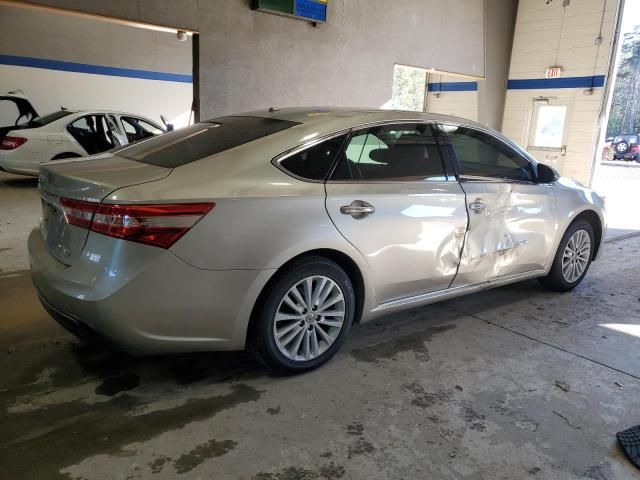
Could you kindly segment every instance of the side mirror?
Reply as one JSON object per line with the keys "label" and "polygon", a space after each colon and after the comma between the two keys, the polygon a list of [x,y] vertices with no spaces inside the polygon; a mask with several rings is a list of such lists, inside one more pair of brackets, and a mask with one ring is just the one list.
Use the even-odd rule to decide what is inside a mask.
{"label": "side mirror", "polygon": [[540,162],[537,166],[537,183],[552,183],[558,179],[559,175],[553,168]]}

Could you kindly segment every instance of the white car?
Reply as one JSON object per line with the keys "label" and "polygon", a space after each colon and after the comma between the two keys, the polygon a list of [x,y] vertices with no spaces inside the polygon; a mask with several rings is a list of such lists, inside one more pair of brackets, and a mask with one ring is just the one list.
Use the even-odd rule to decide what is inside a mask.
{"label": "white car", "polygon": [[123,145],[164,133],[172,128],[168,123],[165,128],[145,117],[132,113],[98,110],[75,111],[63,109],[40,117],[28,99],[22,92],[11,92],[4,96],[0,96],[0,171],[11,173],[35,176],[39,174],[40,165],[52,161],[98,154]]}

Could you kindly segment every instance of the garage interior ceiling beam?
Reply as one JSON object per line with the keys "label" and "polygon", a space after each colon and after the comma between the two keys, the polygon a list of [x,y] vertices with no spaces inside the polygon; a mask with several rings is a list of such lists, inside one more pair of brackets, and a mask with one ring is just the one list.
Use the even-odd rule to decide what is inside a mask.
{"label": "garage interior ceiling beam", "polygon": [[190,28],[162,25],[144,22],[129,20],[121,18],[98,14],[82,12],[56,7],[40,5],[18,1],[10,0],[0,0],[0,6],[9,6],[23,8],[32,10],[47,11],[55,13],[70,15],[128,26],[171,33],[185,32],[188,34],[198,34],[199,32]]}

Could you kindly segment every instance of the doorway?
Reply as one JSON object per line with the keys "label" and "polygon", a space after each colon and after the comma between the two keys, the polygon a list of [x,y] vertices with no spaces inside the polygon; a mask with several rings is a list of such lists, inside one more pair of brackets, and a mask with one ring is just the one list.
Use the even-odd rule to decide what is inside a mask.
{"label": "doorway", "polygon": [[592,188],[605,198],[608,221],[608,230],[607,234],[609,238],[640,232],[640,217],[633,208],[640,203],[640,1],[625,1],[623,7],[615,58],[610,76],[611,80],[608,95],[606,113],[603,120],[600,139],[597,149]]}
{"label": "doorway", "polygon": [[562,171],[566,154],[567,137],[568,125],[571,119],[572,97],[534,97],[531,102],[531,116],[527,142],[527,150],[539,161]]}

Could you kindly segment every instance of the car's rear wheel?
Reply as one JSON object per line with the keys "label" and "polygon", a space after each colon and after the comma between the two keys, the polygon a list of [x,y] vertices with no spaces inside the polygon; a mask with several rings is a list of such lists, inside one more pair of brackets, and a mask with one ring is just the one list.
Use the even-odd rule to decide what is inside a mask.
{"label": "car's rear wheel", "polygon": [[586,274],[591,263],[595,246],[594,239],[595,237],[593,228],[591,224],[585,220],[578,220],[571,224],[564,235],[557,250],[552,267],[548,275],[540,280],[544,285],[556,291],[569,291],[576,287],[582,280]]}
{"label": "car's rear wheel", "polygon": [[278,373],[289,374],[301,373],[316,368],[325,363],[337,352],[351,329],[355,308],[355,295],[351,281],[342,268],[332,261],[322,257],[315,256],[303,258],[286,269],[269,288],[256,311],[255,326],[252,333],[251,344],[259,359],[269,367]]}

